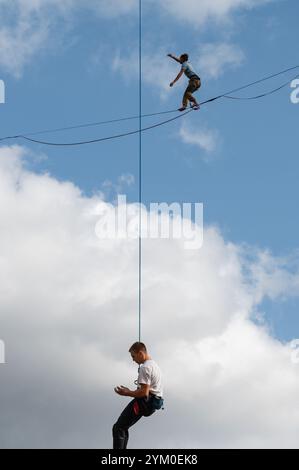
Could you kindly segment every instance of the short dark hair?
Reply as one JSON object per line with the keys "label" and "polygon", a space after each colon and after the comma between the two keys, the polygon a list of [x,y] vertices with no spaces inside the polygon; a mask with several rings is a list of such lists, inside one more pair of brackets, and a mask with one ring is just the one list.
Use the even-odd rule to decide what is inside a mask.
{"label": "short dark hair", "polygon": [[141,351],[147,353],[147,349],[144,343],[140,342],[136,342],[130,347],[129,351],[130,353],[133,352],[137,353]]}
{"label": "short dark hair", "polygon": [[181,55],[181,59],[185,62],[186,61],[188,61],[189,57],[190,56],[186,53],[185,53]]}

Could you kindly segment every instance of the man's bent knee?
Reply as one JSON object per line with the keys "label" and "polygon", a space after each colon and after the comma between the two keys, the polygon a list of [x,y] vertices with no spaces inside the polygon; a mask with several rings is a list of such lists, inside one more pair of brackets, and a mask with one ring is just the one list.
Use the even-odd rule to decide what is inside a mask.
{"label": "man's bent knee", "polygon": [[122,434],[123,430],[119,424],[117,423],[116,422],[113,426],[112,430],[113,436],[118,436],[121,432]]}

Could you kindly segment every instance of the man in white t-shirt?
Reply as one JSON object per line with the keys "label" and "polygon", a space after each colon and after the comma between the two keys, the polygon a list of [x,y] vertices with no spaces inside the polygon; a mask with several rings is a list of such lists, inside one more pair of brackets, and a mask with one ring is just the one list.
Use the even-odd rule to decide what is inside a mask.
{"label": "man in white t-shirt", "polygon": [[189,80],[189,83],[186,89],[183,97],[181,109],[180,107],[178,111],[184,111],[187,109],[188,103],[190,100],[191,106],[194,110],[197,110],[201,107],[193,95],[194,92],[198,90],[201,86],[201,79],[195,71],[193,67],[189,61],[189,57],[186,53],[178,57],[177,57],[172,54],[168,54],[168,56],[177,62],[181,64],[181,69],[179,73],[175,79],[170,83],[170,87],[173,87],[176,82],[180,79],[184,73]]}
{"label": "man in white t-shirt", "polygon": [[150,416],[158,409],[162,408],[163,404],[163,390],[161,370],[155,361],[153,361],[147,352],[146,346],[140,342],[136,342],[130,347],[129,351],[134,362],[140,365],[139,366],[137,385],[137,390],[131,390],[123,386],[118,386],[114,388],[115,392],[120,395],[134,398],[123,411],[116,422],[113,427],[113,449],[126,449],[129,437],[128,429],[138,421],[143,416]]}

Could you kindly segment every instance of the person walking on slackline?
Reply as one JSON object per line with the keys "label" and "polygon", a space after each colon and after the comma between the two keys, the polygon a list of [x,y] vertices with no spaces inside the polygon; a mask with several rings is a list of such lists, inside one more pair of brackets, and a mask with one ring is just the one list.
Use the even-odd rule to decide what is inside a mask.
{"label": "person walking on slackline", "polygon": [[182,102],[182,107],[178,111],[183,111],[187,109],[188,101],[192,102],[191,107],[197,110],[201,107],[192,94],[196,91],[201,87],[201,80],[194,70],[189,60],[189,56],[185,53],[180,56],[179,58],[171,54],[167,55],[174,60],[182,65],[181,69],[174,81],[169,84],[171,88],[181,77],[184,72],[189,80],[189,84],[185,91]]}
{"label": "person walking on slackline", "polygon": [[128,429],[136,423],[143,416],[148,417],[163,406],[163,395],[162,374],[160,369],[156,362],[152,360],[144,343],[139,342],[135,342],[129,349],[133,361],[139,364],[139,369],[137,383],[137,389],[133,391],[123,386],[118,386],[113,389],[118,394],[124,396],[132,397],[133,399],[122,412],[117,421],[113,426],[113,449],[126,449],[129,437]]}

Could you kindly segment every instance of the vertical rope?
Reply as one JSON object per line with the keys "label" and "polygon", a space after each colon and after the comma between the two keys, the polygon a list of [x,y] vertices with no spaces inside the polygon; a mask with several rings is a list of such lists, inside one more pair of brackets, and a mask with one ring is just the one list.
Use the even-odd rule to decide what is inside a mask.
{"label": "vertical rope", "polygon": [[139,262],[138,283],[138,307],[139,329],[138,333],[139,341],[141,341],[141,322],[142,282],[142,219],[141,214],[142,192],[142,129],[142,4],[142,0],[139,0],[139,235],[138,258]]}

